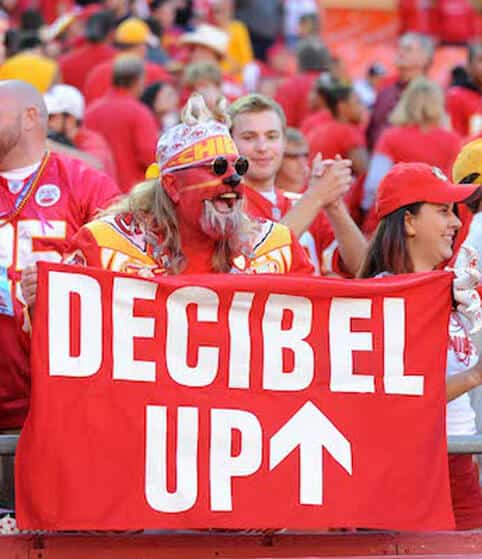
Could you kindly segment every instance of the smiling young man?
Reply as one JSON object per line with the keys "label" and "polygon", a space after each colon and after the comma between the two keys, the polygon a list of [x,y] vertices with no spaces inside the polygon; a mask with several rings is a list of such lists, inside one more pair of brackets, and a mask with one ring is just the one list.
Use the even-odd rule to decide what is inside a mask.
{"label": "smiling young man", "polygon": [[347,211],[342,199],[351,186],[351,162],[339,159],[322,163],[318,158],[314,163],[308,188],[294,206],[291,199],[275,186],[276,176],[281,166],[286,146],[286,120],[282,108],[273,100],[259,94],[251,94],[240,98],[230,106],[232,124],[231,133],[241,155],[248,159],[249,167],[245,177],[245,193],[247,214],[283,222],[300,238],[300,242],[307,248],[316,270],[321,273],[343,273],[356,274],[366,250],[366,241]]}

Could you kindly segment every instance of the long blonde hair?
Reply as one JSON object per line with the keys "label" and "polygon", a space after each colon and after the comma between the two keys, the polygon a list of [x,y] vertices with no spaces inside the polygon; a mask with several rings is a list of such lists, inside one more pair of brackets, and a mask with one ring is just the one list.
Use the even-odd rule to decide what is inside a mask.
{"label": "long blonde hair", "polygon": [[390,123],[397,126],[417,125],[421,126],[434,125],[441,126],[445,124],[448,118],[444,108],[444,96],[440,87],[434,82],[422,77],[412,81],[404,91],[397,105],[396,105],[389,118]]}
{"label": "long blonde hair", "polygon": [[134,220],[133,225],[141,228],[145,234],[146,240],[153,248],[153,255],[156,260],[166,253],[169,255],[169,261],[163,264],[169,274],[176,274],[181,272],[185,265],[185,258],[181,248],[177,218],[174,206],[164,189],[160,186],[158,178],[137,184],[129,194],[117,200],[102,213],[103,217],[107,215],[131,214]]}

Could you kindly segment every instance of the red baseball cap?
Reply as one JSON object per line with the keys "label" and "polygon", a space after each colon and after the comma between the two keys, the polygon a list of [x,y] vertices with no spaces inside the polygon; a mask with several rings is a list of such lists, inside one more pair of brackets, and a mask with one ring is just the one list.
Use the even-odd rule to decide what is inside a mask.
{"label": "red baseball cap", "polygon": [[398,163],[392,167],[382,180],[377,191],[376,208],[376,216],[380,219],[402,207],[413,203],[422,202],[441,204],[460,202],[473,198],[480,193],[478,184],[452,184],[440,169],[424,163]]}

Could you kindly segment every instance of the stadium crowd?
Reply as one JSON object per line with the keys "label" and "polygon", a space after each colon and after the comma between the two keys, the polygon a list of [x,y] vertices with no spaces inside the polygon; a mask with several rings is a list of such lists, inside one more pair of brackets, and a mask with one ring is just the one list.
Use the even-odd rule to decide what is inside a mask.
{"label": "stadium crowd", "polygon": [[[109,0],[71,4],[52,0],[33,5],[29,0],[0,0],[0,430],[18,432],[28,411],[29,359],[24,303],[35,304],[36,260],[66,261],[143,274],[218,272],[296,273],[364,277],[442,269],[466,261],[467,244],[482,263],[482,235],[477,184],[482,184],[482,41],[467,41],[465,64],[447,70],[446,84],[437,83],[428,78],[438,38],[409,28],[398,39],[393,73],[376,59],[352,77],[341,58],[329,50],[323,38],[324,2],[312,0],[135,0]],[[476,417],[468,392],[482,382],[476,363],[478,339],[470,340],[467,323],[455,311],[451,323],[447,374],[448,434],[469,435],[477,433]],[[482,528],[482,503],[477,465],[471,455],[450,456],[451,490],[458,529]],[[134,254],[124,253],[116,236],[134,236]],[[195,146],[213,137],[209,153]],[[103,256],[105,247],[111,251],[108,262]],[[465,184],[456,191],[451,182]]]}

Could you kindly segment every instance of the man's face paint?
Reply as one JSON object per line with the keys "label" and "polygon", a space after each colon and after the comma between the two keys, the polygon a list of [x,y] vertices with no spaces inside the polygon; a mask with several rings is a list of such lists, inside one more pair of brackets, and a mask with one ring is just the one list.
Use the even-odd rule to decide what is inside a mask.
{"label": "man's face paint", "polygon": [[236,154],[224,155],[228,163],[226,170],[221,174],[216,174],[223,167],[219,163],[211,165],[214,159],[200,165],[196,165],[168,173],[163,178],[163,186],[170,197],[176,205],[176,212],[180,221],[192,228],[201,230],[212,239],[217,240],[229,237],[239,231],[242,203],[244,192],[244,186],[237,171],[242,168]]}

